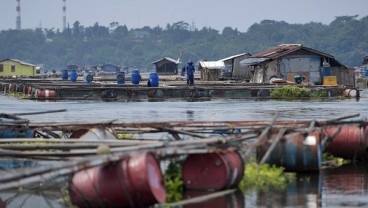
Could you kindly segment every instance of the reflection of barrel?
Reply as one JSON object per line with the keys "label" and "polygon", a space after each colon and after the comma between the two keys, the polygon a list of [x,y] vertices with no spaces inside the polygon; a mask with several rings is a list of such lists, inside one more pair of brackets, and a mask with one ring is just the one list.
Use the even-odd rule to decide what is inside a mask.
{"label": "reflection of barrel", "polygon": [[90,84],[93,80],[93,75],[88,72],[84,72],[83,76],[83,80],[85,84]]}
{"label": "reflection of barrel", "polygon": [[154,73],[150,73],[149,76],[149,86],[152,87],[158,87],[159,85],[159,78],[157,73],[155,71]]}
{"label": "reflection of barrel", "polygon": [[37,90],[37,91],[36,95],[38,99],[55,99],[57,95],[55,90],[41,89],[43,90]]}
{"label": "reflection of barrel", "polygon": [[117,75],[117,84],[124,84],[125,82],[125,73],[123,72],[118,72]]}
{"label": "reflection of barrel", "polygon": [[244,173],[244,163],[239,154],[235,152],[229,151],[228,152],[220,153],[192,154],[188,156],[183,165],[182,173],[183,177],[184,185],[186,189],[199,190],[219,190],[227,188],[236,187],[242,178]]}
{"label": "reflection of barrel", "polygon": [[62,70],[62,78],[63,80],[67,80],[68,78],[68,71],[66,70]]}
{"label": "reflection of barrel", "polygon": [[[326,151],[334,155],[335,156],[344,158],[349,159],[357,158],[357,159],[366,157],[368,159],[368,152],[366,151],[368,147],[368,128],[362,128],[351,125],[346,126],[342,126],[340,131],[327,146]],[[327,136],[331,137],[338,132],[338,127],[334,127],[330,128],[325,128],[321,134],[322,138]]]}
{"label": "reflection of barrel", "polygon": [[80,129],[76,131],[74,131],[70,137],[71,138],[83,139],[90,140],[100,140],[113,139],[117,139],[117,138],[113,132],[113,130],[109,128],[104,129],[102,128],[91,128],[89,129]]}
{"label": "reflection of barrel", "polygon": [[132,84],[139,84],[140,80],[141,82],[141,77],[139,71],[137,70],[133,70],[131,73],[131,78]]}
{"label": "reflection of barrel", "polygon": [[163,203],[166,198],[166,192],[164,187],[162,174],[158,162],[152,154],[150,154],[145,152],[122,160],[116,164],[112,164],[102,167],[96,167],[78,172],[73,176],[72,181],[69,187],[69,193],[72,203],[80,207],[146,207],[158,203]]}
{"label": "reflection of barrel", "polygon": [[77,70],[71,70],[70,73],[70,79],[72,82],[76,82],[78,75],[76,71]]}
{"label": "reflection of barrel", "polygon": [[[301,133],[295,133],[289,134],[280,139],[272,152],[269,156],[266,162],[272,165],[280,166],[284,167],[286,171],[316,171],[320,170],[322,162],[322,147],[319,140],[319,134],[316,132],[312,132],[306,137]],[[271,142],[267,142],[257,148],[257,159],[260,161],[271,145]]]}
{"label": "reflection of barrel", "polygon": [[[238,190],[234,192],[233,193],[220,196],[206,200],[199,200],[198,203],[193,203],[186,205],[183,206],[183,208],[244,208],[245,206],[245,201],[244,194],[239,190]],[[203,191],[195,191],[191,190],[193,191],[188,191],[184,192],[184,198],[188,200],[203,196],[210,194],[211,194],[211,192]]]}

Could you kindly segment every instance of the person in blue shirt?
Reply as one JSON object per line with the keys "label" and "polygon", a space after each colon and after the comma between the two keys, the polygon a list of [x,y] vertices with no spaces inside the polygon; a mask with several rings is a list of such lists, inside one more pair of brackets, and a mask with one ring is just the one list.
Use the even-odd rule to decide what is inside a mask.
{"label": "person in blue shirt", "polygon": [[189,86],[193,86],[194,84],[194,76],[195,68],[192,61],[189,61],[186,67],[187,77],[187,85]]}

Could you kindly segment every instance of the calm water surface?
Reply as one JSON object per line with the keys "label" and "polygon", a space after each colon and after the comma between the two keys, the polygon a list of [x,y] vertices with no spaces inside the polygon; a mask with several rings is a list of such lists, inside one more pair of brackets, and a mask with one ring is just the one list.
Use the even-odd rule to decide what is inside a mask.
{"label": "calm water surface", "polygon": [[[271,120],[275,114],[279,113],[278,119],[299,119],[308,120],[313,119],[322,120],[360,113],[359,119],[368,119],[368,93],[366,89],[361,94],[361,99],[336,99],[286,102],[286,101],[244,99],[238,100],[215,100],[199,102],[170,101],[164,102],[117,102],[83,101],[41,102],[25,100],[20,100],[0,94],[0,113],[22,113],[39,111],[67,109],[67,112],[40,115],[22,116],[33,121],[103,121],[117,119],[127,122],[184,121],[190,120],[199,121],[207,121],[212,120],[223,121],[252,120]],[[301,175],[295,183],[289,185],[287,189],[282,191],[269,191],[265,192],[255,191],[244,194],[233,194],[211,202],[210,205],[203,204],[199,207],[335,207],[368,207],[368,164],[352,164],[340,168],[323,170],[318,174]],[[0,208],[3,202],[7,207],[63,207],[63,203],[52,200],[55,195],[49,198],[42,194],[42,198],[37,194],[29,196],[20,195],[15,193],[0,193]]]}

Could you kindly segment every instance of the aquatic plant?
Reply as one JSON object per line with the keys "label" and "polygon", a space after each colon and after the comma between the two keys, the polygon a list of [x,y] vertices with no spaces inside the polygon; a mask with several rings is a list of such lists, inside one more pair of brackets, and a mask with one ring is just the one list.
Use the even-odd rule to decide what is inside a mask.
{"label": "aquatic plant", "polygon": [[164,177],[165,185],[167,193],[167,197],[166,202],[173,202],[180,201],[183,197],[183,189],[184,191],[183,181],[181,173],[182,167],[182,161],[175,160],[171,160],[164,174]]}
{"label": "aquatic plant", "polygon": [[350,163],[350,160],[347,160],[343,158],[333,156],[332,154],[328,153],[323,153],[322,157],[323,161],[323,166],[324,168],[339,167],[346,164]]}
{"label": "aquatic plant", "polygon": [[271,98],[295,98],[310,97],[310,90],[304,87],[300,87],[292,85],[287,85],[283,87],[275,87],[273,90],[272,89],[270,94]]}
{"label": "aquatic plant", "polygon": [[117,135],[118,139],[134,139],[134,135],[132,134],[128,134],[120,133],[118,134]]}
{"label": "aquatic plant", "polygon": [[246,190],[256,189],[264,191],[271,189],[285,189],[287,185],[291,182],[295,180],[295,173],[288,173],[284,172],[284,168],[280,167],[272,166],[268,164],[264,164],[260,165],[255,162],[251,162],[247,164],[246,163],[245,168],[244,176],[239,185],[239,189]]}
{"label": "aquatic plant", "polygon": [[30,97],[30,95],[24,93],[18,92],[12,92],[7,94],[10,96],[11,96],[15,97],[19,99],[29,99]]}

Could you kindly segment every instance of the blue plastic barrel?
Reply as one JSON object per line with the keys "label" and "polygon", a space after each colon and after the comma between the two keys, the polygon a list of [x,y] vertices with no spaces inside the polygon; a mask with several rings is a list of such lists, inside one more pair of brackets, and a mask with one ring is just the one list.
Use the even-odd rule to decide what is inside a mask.
{"label": "blue plastic barrel", "polygon": [[76,71],[77,70],[71,70],[70,73],[70,79],[72,82],[76,82],[78,75]]}
{"label": "blue plastic barrel", "polygon": [[365,77],[368,77],[368,69],[365,69]]}
{"label": "blue plastic barrel", "polygon": [[125,72],[118,72],[117,75],[117,84],[124,84],[125,82]]}
{"label": "blue plastic barrel", "polygon": [[331,76],[331,72],[330,67],[324,67],[323,66],[322,71],[321,73],[322,77],[327,76]]}
{"label": "blue plastic barrel", "polygon": [[83,79],[83,80],[85,84],[90,84],[93,80],[93,75],[92,75],[88,72],[84,72]]}
{"label": "blue plastic barrel", "polygon": [[63,80],[67,80],[68,78],[68,71],[66,70],[62,70],[62,78]]}
{"label": "blue plastic barrel", "polygon": [[138,70],[135,70],[131,72],[131,78],[132,84],[139,84],[141,80],[141,78],[140,74]]}
{"label": "blue plastic barrel", "polygon": [[158,87],[159,85],[159,78],[157,73],[155,72],[151,73],[149,75],[149,86],[152,87]]}

